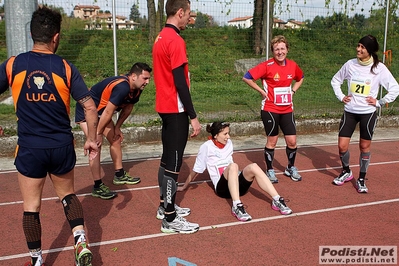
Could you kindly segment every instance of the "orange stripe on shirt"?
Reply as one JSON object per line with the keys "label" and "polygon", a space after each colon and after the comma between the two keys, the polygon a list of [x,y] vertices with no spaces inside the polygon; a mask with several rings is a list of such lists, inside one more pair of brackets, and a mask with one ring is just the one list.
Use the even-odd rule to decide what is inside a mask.
{"label": "orange stripe on shirt", "polygon": [[66,72],[67,84],[66,84],[69,89],[71,86],[70,82],[72,74],[71,68],[70,66],[64,58],[63,61],[65,68]]}
{"label": "orange stripe on shirt", "polygon": [[68,115],[70,114],[70,92],[69,87],[65,84],[64,79],[63,79],[59,76],[53,73],[52,76],[52,77],[54,81],[55,88],[56,88],[65,105]]}
{"label": "orange stripe on shirt", "polygon": [[109,101],[113,88],[118,84],[122,82],[127,82],[127,80],[122,78],[113,81],[109,83],[103,91],[101,95],[101,98],[98,106],[97,109],[99,111],[106,106]]}
{"label": "orange stripe on shirt", "polygon": [[13,85],[11,84],[12,82],[12,72],[13,64],[15,60],[15,56],[11,56],[13,57],[10,57],[7,63],[6,68],[6,72],[9,85]]}
{"label": "orange stripe on shirt", "polygon": [[26,77],[26,71],[23,71],[15,75],[13,83],[11,87],[11,90],[14,104],[15,112],[17,109],[17,105],[20,94],[22,90],[22,87]]}
{"label": "orange stripe on shirt", "polygon": [[53,73],[52,77],[54,81],[55,88],[56,88],[65,105],[68,116],[70,113],[70,91],[71,83],[70,85],[71,76],[72,72],[70,67],[66,60],[63,59],[66,75],[66,80],[67,84],[65,84],[65,82],[63,78]]}

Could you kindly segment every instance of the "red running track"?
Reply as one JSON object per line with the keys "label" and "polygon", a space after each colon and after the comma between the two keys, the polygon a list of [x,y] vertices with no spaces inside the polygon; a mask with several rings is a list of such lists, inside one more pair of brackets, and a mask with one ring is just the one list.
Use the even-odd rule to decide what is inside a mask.
{"label": "red running track", "polygon": [[[230,213],[232,201],[218,198],[214,193],[206,174],[200,175],[198,180],[185,192],[178,192],[177,201],[182,207],[191,207],[192,213],[187,219],[200,224],[200,231],[190,235],[160,233],[160,221],[155,218],[158,201],[157,175],[159,159],[144,159],[125,162],[124,167],[132,174],[141,175],[142,183],[132,186],[112,186],[113,169],[110,164],[102,165],[106,176],[105,182],[119,192],[118,197],[108,201],[90,197],[92,183],[89,167],[85,165],[76,166],[76,192],[84,207],[86,228],[94,257],[93,265],[295,265],[319,265],[319,246],[376,246],[397,245],[399,237],[399,195],[397,171],[399,167],[398,149],[399,141],[387,140],[372,142],[372,157],[367,176],[368,194],[358,194],[354,187],[354,180],[338,187],[331,184],[333,178],[339,174],[340,164],[336,145],[305,146],[299,147],[296,164],[303,178],[302,182],[294,182],[282,175],[286,162],[285,149],[277,149],[275,155],[275,168],[280,182],[275,186],[280,195],[285,197],[295,213],[285,217],[270,208],[271,199],[255,184],[242,199],[253,219],[249,222],[239,222]],[[0,191],[0,223],[3,235],[0,247],[0,265],[23,265],[29,258],[22,228],[22,207],[16,171],[0,172]],[[48,179],[44,189],[41,216],[43,232],[42,241],[46,265],[73,265],[73,240],[60,203],[51,187],[51,183]],[[238,151],[234,156],[236,162],[242,167],[251,162],[255,162],[264,167],[263,149]],[[353,176],[358,177],[358,144],[354,142],[350,147]],[[179,181],[183,182],[195,160],[195,156],[187,156],[184,161]]]}

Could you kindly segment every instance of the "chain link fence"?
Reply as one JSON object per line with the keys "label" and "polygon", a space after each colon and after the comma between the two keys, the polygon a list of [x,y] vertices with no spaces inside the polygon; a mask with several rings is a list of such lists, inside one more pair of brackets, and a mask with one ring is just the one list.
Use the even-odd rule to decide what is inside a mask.
{"label": "chain link fence", "polygon": [[[356,57],[355,49],[359,39],[366,34],[374,34],[380,42],[380,58],[383,59],[384,34],[386,19],[385,8],[365,1],[353,7],[343,7],[338,4],[331,4],[327,7],[322,2],[305,4],[277,2],[273,11],[274,23],[272,35],[282,34],[287,37],[291,45],[288,57],[298,63],[305,73],[305,80],[299,93],[295,95],[295,114],[298,119],[304,118],[337,117],[342,113],[342,105],[335,97],[330,84],[331,78],[347,60]],[[190,2],[195,22],[181,34],[186,41],[192,82],[192,97],[200,119],[206,122],[217,118],[232,121],[259,121],[260,105],[261,97],[240,80],[246,69],[265,59],[265,55],[255,55],[253,47],[253,30],[251,26],[233,24],[237,20],[252,19],[254,5],[252,1],[234,0],[227,2],[202,0]],[[58,53],[76,65],[90,87],[103,78],[114,75],[114,56],[112,27],[107,19],[114,11],[120,24],[116,33],[117,69],[119,75],[128,71],[134,62],[143,61],[152,65],[151,44],[148,40],[147,4],[144,0],[132,1],[115,1],[115,10],[111,0],[84,1],[56,0],[39,0],[39,3],[58,8],[65,14]],[[154,112],[155,89],[151,81],[136,108],[129,122],[149,124],[158,122],[158,115]],[[395,77],[399,77],[399,69],[396,63],[398,47],[398,18],[392,10],[388,22],[386,49],[391,51],[384,56],[386,63]],[[100,9],[98,20],[75,18],[74,10],[78,6],[96,6]],[[383,115],[397,114],[399,110],[395,102],[383,109]],[[5,24],[0,21],[0,43],[5,44]],[[0,51],[0,58],[3,62],[8,57],[3,47]]]}

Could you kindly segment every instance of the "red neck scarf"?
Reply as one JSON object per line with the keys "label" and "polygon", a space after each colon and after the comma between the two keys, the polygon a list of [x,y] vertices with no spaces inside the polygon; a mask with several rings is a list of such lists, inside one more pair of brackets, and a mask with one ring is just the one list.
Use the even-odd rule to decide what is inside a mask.
{"label": "red neck scarf", "polygon": [[213,142],[215,145],[216,146],[220,149],[223,149],[225,146],[226,145],[219,142],[211,136],[209,136],[208,139],[213,141]]}

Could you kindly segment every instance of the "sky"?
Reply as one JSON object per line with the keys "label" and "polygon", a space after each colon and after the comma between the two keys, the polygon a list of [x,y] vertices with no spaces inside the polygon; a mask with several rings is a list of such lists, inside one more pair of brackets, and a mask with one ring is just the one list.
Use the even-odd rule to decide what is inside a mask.
{"label": "sky", "polygon": [[[248,16],[253,16],[253,0],[191,0],[191,7],[192,11],[211,15],[218,24],[223,25],[233,18]],[[342,11],[342,5],[338,4],[339,0],[331,0],[330,8],[325,7],[325,0],[282,0],[281,9],[276,8],[275,15],[283,20],[292,19],[303,21],[307,19],[311,20],[316,16],[326,16],[330,15],[335,11]],[[65,12],[69,15],[75,5],[98,5],[103,11],[108,10],[112,12],[114,2],[115,4],[116,15],[121,15],[129,17],[130,11],[133,4],[138,4],[139,11],[142,16],[147,16],[147,4],[146,0],[37,0],[41,3],[57,6],[62,6]],[[374,0],[362,0],[356,5],[355,10],[352,15],[356,13],[362,13],[367,17],[371,6]],[[287,8],[288,2],[290,6]]]}

